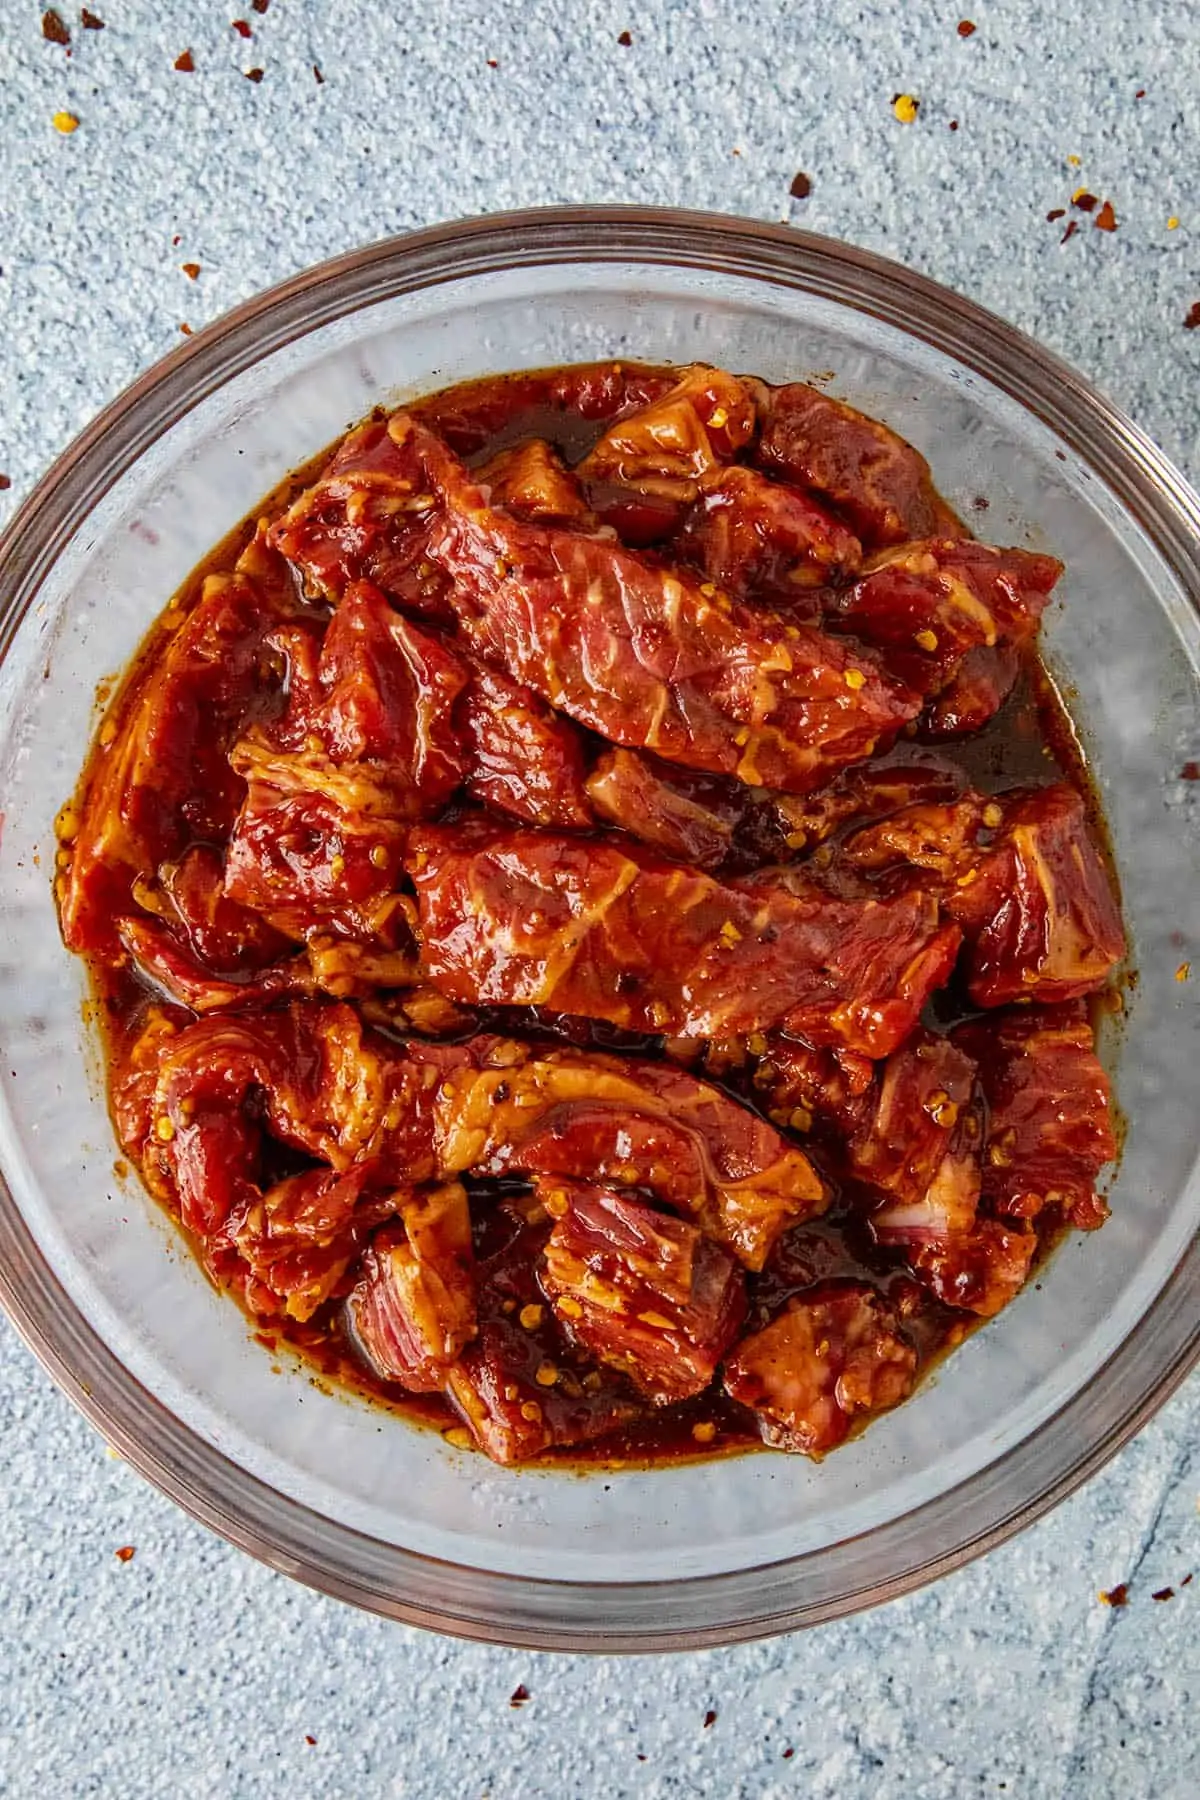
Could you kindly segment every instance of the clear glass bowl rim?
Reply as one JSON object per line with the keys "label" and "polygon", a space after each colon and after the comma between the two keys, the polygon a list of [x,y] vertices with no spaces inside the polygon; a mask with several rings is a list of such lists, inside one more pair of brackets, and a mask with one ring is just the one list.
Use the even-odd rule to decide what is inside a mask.
{"label": "clear glass bowl rim", "polygon": [[[72,1306],[25,1224],[0,1173],[0,1305],[58,1385],[122,1456],[195,1518],[273,1567],[336,1597],[408,1623],[466,1637],[538,1649],[622,1652],[696,1648],[742,1641],[823,1622],[900,1595],[991,1549],[1047,1512],[1104,1464],[1159,1408],[1200,1357],[1200,1234],[1195,1235],[1153,1303],[1102,1369],[1060,1410],[996,1462],[934,1500],[867,1533],[782,1562],[673,1582],[611,1584],[550,1581],[457,1567],[375,1540],[310,1511],[252,1477],[177,1420],[121,1363]],[[233,310],[159,362],[100,413],[53,465],[0,537],[0,661],[62,547],[106,492],[164,431],[232,376],[319,325],[407,291],[522,266],[603,261],[718,271],[840,302],[927,343],[987,380],[1045,423],[1115,494],[1200,608],[1200,498],[1145,434],[1067,364],[983,308],[886,258],[813,234],[742,219],[673,209],[593,206],[537,209],[465,220],[382,241],[310,269]]]}

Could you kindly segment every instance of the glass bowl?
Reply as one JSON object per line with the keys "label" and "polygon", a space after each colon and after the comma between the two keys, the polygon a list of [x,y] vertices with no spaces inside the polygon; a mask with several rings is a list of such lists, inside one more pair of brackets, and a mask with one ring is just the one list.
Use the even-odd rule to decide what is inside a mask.
{"label": "glass bowl", "polygon": [[[27,1342],[109,1441],[192,1514],[278,1568],[352,1602],[444,1631],[542,1648],[628,1650],[723,1643],[820,1621],[892,1596],[955,1566],[1029,1523],[1098,1467],[1162,1403],[1200,1348],[1195,1007],[1176,972],[1200,937],[1197,811],[1179,769],[1196,751],[1200,501],[1143,435],[1063,364],[979,308],[877,256],[785,229],[669,211],[582,208],[478,219],[383,243],[296,277],[203,332],[143,377],[84,432],[29,499],[0,546],[0,910],[0,1006],[6,1047],[0,1074],[0,1297]],[[267,1355],[234,1305],[216,1295],[137,1183],[119,1172],[80,967],[61,947],[50,902],[54,812],[75,783],[93,725],[96,683],[124,666],[154,615],[203,553],[286,473],[372,407],[488,371],[619,356],[684,363],[698,358],[780,379],[831,374],[834,391],[892,422],[930,458],[941,491],[991,538],[1053,548],[1069,568],[1043,629],[1048,660],[1066,689],[1108,812],[1137,973],[1121,1032],[1108,1047],[1129,1135],[1102,1233],[1069,1241],[1005,1314],[972,1337],[910,1401],[821,1465],[777,1454],[748,1455],[648,1472],[508,1472],[313,1380],[311,1370]]]}

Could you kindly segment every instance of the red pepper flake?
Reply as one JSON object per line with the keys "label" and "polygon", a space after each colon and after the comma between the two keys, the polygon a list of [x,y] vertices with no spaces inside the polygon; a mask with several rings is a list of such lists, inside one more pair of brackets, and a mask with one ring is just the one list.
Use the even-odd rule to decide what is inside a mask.
{"label": "red pepper flake", "polygon": [[184,322],[179,325],[179,332],[188,337],[193,334],[192,328],[188,323]]}
{"label": "red pepper flake", "polygon": [[264,77],[264,70],[260,67],[256,67],[243,72],[247,79],[256,84],[261,83]]}
{"label": "red pepper flake", "polygon": [[198,279],[201,272],[201,264],[194,262],[186,262],[180,266],[182,270],[190,280],[194,281]]}
{"label": "red pepper flake", "polygon": [[1046,216],[1047,222],[1054,222],[1064,217],[1066,208],[1056,208],[1049,211]]}
{"label": "red pepper flake", "polygon": [[953,132],[957,132],[959,128],[959,121],[956,119],[952,119],[949,123],[949,130]]}
{"label": "red pepper flake", "polygon": [[1078,230],[1078,222],[1074,220],[1070,220],[1060,240],[1060,244],[1065,244]]}
{"label": "red pepper flake", "polygon": [[1134,100],[1139,100],[1144,98],[1146,94],[1146,89],[1140,89],[1135,92]]}
{"label": "red pepper flake", "polygon": [[85,7],[81,11],[81,23],[84,29],[97,31],[105,29],[105,22],[94,13]]}
{"label": "red pepper flake", "polygon": [[623,47],[631,47],[633,43],[632,33],[626,29],[621,32],[618,36],[617,43]]}
{"label": "red pepper flake", "polygon": [[957,33],[960,38],[966,39],[975,34],[977,27],[972,21],[965,19],[959,22],[957,26]]}
{"label": "red pepper flake", "polygon": [[1194,761],[1189,761],[1184,764],[1179,773],[1179,778],[1186,781],[1195,781],[1200,780],[1200,762]]}
{"label": "red pepper flake", "polygon": [[0,473],[0,491],[7,491],[11,486],[11,478],[5,473]]}
{"label": "red pepper flake", "polygon": [[[305,1743],[310,1746],[316,1746],[318,1740],[314,1735],[305,1733]],[[266,0],[260,9],[256,8],[258,10],[265,10],[265,6]]]}
{"label": "red pepper flake", "polygon": [[705,1712],[703,1723],[703,1728],[708,1729],[716,1722],[718,1715],[716,1711],[711,1709]]}
{"label": "red pepper flake", "polygon": [[263,15],[268,11],[270,0],[251,0],[252,10],[259,15]]}
{"label": "red pepper flake", "polygon": [[1183,322],[1185,329],[1192,330],[1200,328],[1200,301],[1193,303]]}
{"label": "red pepper flake", "polygon": [[487,61],[487,66],[494,70],[499,68],[499,63],[497,59],[489,58]]}
{"label": "red pepper flake", "polygon": [[1089,214],[1095,211],[1099,201],[1095,195],[1083,189],[1079,189],[1072,195],[1071,205],[1080,211]]}
{"label": "red pepper flake", "polygon": [[173,66],[176,71],[183,72],[193,72],[195,67],[193,56],[190,49],[186,49],[176,58]]}
{"label": "red pepper flake", "polygon": [[1128,1603],[1128,1589],[1126,1583],[1120,1583],[1111,1590],[1106,1591],[1100,1590],[1099,1598],[1103,1604],[1113,1608],[1124,1608]]}
{"label": "red pepper flake", "polygon": [[517,1686],[510,1698],[509,1704],[512,1709],[521,1709],[532,1697],[523,1683]]}
{"label": "red pepper flake", "polygon": [[126,1545],[116,1549],[115,1554],[116,1558],[123,1563],[127,1563],[133,1559],[135,1555],[135,1547],[131,1545]]}
{"label": "red pepper flake", "polygon": [[70,31],[63,19],[57,11],[50,9],[43,13],[41,23],[42,35],[47,41],[64,46],[70,44]]}
{"label": "red pepper flake", "polygon": [[1161,1602],[1169,1601],[1175,1597],[1175,1589],[1169,1585],[1153,1592],[1151,1597],[1154,1601]]}
{"label": "red pepper flake", "polygon": [[1182,1580],[1180,1584],[1181,1587],[1186,1587],[1193,1581],[1193,1573],[1189,1572]]}
{"label": "red pepper flake", "polygon": [[798,199],[806,199],[812,192],[812,183],[810,177],[802,172],[798,172],[794,175],[789,188],[789,192],[792,197]]}
{"label": "red pepper flake", "polygon": [[182,240],[180,235],[176,234],[172,238],[171,242],[173,247],[177,247],[181,242]]}
{"label": "red pepper flake", "polygon": [[1112,204],[1109,200],[1105,200],[1096,215],[1093,222],[1096,228],[1109,233],[1117,231],[1118,226],[1116,215]]}
{"label": "red pepper flake", "polygon": [[795,1751],[793,1747],[786,1747],[782,1753],[782,1758],[785,1760],[789,1760],[793,1758],[795,1754]]}
{"label": "red pepper flake", "polygon": [[231,24],[231,28],[236,32],[244,39],[250,39],[252,36],[252,28],[247,21],[240,19],[235,19]]}
{"label": "red pepper flake", "polygon": [[312,69],[315,79],[318,84],[324,84],[325,78],[319,66],[314,63]]}

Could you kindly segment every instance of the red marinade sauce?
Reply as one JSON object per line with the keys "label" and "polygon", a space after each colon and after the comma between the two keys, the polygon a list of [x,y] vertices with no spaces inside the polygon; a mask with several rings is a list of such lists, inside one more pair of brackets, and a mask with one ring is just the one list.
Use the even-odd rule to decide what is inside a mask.
{"label": "red marinade sauce", "polygon": [[[504,1460],[641,1466],[775,1445],[820,1456],[895,1402],[1040,1268],[1069,1227],[1103,1222],[1094,1180],[1116,1149],[1107,1085],[1092,1052],[1093,1026],[1119,1008],[1120,931],[1104,829],[1069,713],[1037,650],[1037,619],[1060,569],[1050,556],[979,546],[937,493],[925,460],[891,431],[802,382],[775,388],[715,371],[604,363],[473,380],[364,422],[266,496],[191,575],[154,626],[106,710],[75,796],[60,813],[56,895],[67,945],[86,958],[121,1148],[271,1354],[285,1343],[328,1381]],[[466,1166],[445,1145],[468,1125],[488,1147]]]}

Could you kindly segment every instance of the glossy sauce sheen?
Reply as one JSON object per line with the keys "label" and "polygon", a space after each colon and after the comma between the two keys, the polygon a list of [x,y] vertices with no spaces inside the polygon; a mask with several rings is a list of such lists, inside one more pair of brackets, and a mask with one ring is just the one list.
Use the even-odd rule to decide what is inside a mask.
{"label": "glossy sauce sheen", "polygon": [[[970,1314],[925,1295],[915,1307],[902,1254],[873,1242],[847,1193],[823,1217],[790,1230],[763,1274],[748,1276],[750,1322],[766,1323],[791,1295],[829,1278],[867,1275],[899,1304],[922,1374],[979,1322]],[[1101,828],[1074,730],[1050,678],[1034,652],[1025,651],[1017,685],[993,719],[972,737],[917,748],[903,734],[893,750],[872,760],[872,769],[918,761],[957,766],[980,795],[1066,780],[1083,795],[1095,830]],[[571,468],[585,456],[604,429],[605,419],[587,420],[550,398],[557,371],[466,384],[419,403],[411,411],[440,432],[471,470],[504,449],[535,438],[549,443]],[[754,1416],[715,1388],[589,1444],[546,1453],[546,1460],[603,1468],[759,1448]],[[476,1255],[487,1276],[481,1301],[481,1323],[492,1317],[501,1330],[519,1309],[542,1299],[534,1270],[549,1226],[523,1222],[531,1204],[526,1183],[509,1179],[470,1183]],[[341,1299],[324,1304],[309,1320],[254,1320],[255,1334],[268,1350],[285,1341],[314,1367],[314,1376],[367,1394],[412,1420],[448,1429],[462,1425],[459,1416],[438,1394],[413,1394],[370,1373],[349,1339]],[[598,1021],[560,1018],[537,1008],[477,1009],[478,1031],[666,1060],[663,1039],[622,1031]],[[89,965],[111,1072],[123,1065],[145,1009],[148,989],[131,964],[93,955]],[[230,569],[254,534],[255,518],[278,515],[318,476],[329,458],[327,451],[280,484],[189,578],[173,603],[175,619],[193,607],[206,575]],[[154,627],[107,715],[119,727],[170,636],[167,626]],[[930,1017],[940,1033],[978,1013],[958,984],[936,995]],[[763,1109],[749,1065],[705,1073],[745,1107]],[[264,1184],[311,1165],[270,1140]],[[1046,1217],[1039,1228],[1039,1264],[1066,1229],[1060,1218]],[[840,1178],[818,1139],[803,1145],[836,1191]],[[279,693],[264,688],[261,717],[269,721],[280,705]],[[646,369],[647,391],[660,391],[672,372]],[[529,1342],[530,1371],[547,1350],[533,1334]],[[834,850],[855,821],[828,839]],[[585,739],[594,751],[608,746],[588,732]]]}

